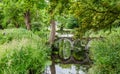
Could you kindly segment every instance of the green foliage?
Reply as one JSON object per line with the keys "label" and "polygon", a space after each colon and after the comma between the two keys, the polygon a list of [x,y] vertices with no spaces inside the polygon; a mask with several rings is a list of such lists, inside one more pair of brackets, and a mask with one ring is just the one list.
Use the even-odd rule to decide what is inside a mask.
{"label": "green foliage", "polygon": [[[23,15],[19,14],[20,13],[21,13],[19,4],[17,4],[16,0],[12,1],[4,0],[0,3],[4,4],[2,6],[3,11],[2,9],[2,14],[5,16],[1,19],[3,19],[2,24],[4,27],[4,28],[8,26],[8,24],[12,24],[16,26],[18,26],[18,22],[19,24],[19,26],[22,22],[20,17]],[[20,21],[21,23],[19,23]]]}
{"label": "green foliage", "polygon": [[37,17],[42,17],[41,15],[43,14],[39,13],[40,11],[44,10],[44,9],[47,5],[45,0],[39,0],[41,1],[33,0],[28,1],[30,0],[10,0],[12,1],[6,0],[2,0],[0,3],[0,21],[1,25],[5,28],[12,27],[18,27],[16,28],[21,27],[26,27],[22,25],[26,24],[23,22],[25,22],[25,18],[24,17],[25,13],[29,11],[30,13],[30,20],[29,20],[31,23],[36,22],[39,20],[40,21],[41,19]]}
{"label": "green foliage", "polygon": [[51,62],[49,60],[50,57],[48,56],[50,51],[50,48],[45,45],[44,37],[42,40],[39,36],[35,35],[30,31],[28,31],[24,29],[4,29],[6,30],[1,30],[0,33],[0,74],[29,74],[29,72],[31,72],[35,74],[39,74],[43,72],[46,66],[51,64]]}
{"label": "green foliage", "polygon": [[69,9],[71,10],[68,10],[69,14],[73,15],[76,19],[77,18],[79,26],[76,30],[75,28],[76,32],[75,33],[76,38],[80,38],[84,36],[84,35],[88,30],[97,31],[101,30],[102,29],[110,29],[115,26],[118,26],[118,24],[113,24],[118,20],[119,20],[120,13],[119,12],[119,7],[118,9],[120,1],[118,0],[77,0],[79,1],[75,1],[69,4],[71,5]]}
{"label": "green foliage", "polygon": [[91,52],[91,57],[93,60],[94,64],[90,70],[89,69],[89,74],[119,74],[120,72],[120,62],[119,64],[120,60],[120,29],[119,27],[116,31],[112,31],[112,33],[108,35],[106,35],[106,38],[102,40],[96,40],[92,41],[90,52]]}
{"label": "green foliage", "polygon": [[[67,1],[61,0],[58,1],[54,0],[39,0],[41,1],[35,0],[10,0],[12,1],[6,0],[2,0],[0,3],[0,23],[5,27],[25,27],[24,24],[25,19],[24,18],[24,14],[28,11],[30,11],[30,21],[32,26],[34,22],[40,23],[34,26],[39,27],[41,27],[41,22],[43,26],[43,22],[45,27],[47,25],[49,24],[51,19],[53,19],[56,21],[60,22],[63,27],[72,28],[76,28],[74,33],[76,38],[80,38],[83,37],[88,30],[97,31],[98,31],[101,29],[110,29],[115,26],[119,26],[119,21],[118,23],[120,16],[120,12],[119,14],[120,8],[120,1],[118,0],[81,0],[65,0]],[[60,20],[59,17],[56,16],[60,16]]]}
{"label": "green foliage", "polygon": [[80,25],[78,25],[78,20],[74,17],[72,15],[70,16],[58,16],[56,17],[57,21],[57,22],[61,23],[57,25],[61,27],[60,28],[62,27],[70,29],[72,29],[76,28]]}
{"label": "green foliage", "polygon": [[73,17],[72,17],[68,19],[66,27],[70,29],[75,29],[73,28],[79,27],[77,19],[76,19]]}

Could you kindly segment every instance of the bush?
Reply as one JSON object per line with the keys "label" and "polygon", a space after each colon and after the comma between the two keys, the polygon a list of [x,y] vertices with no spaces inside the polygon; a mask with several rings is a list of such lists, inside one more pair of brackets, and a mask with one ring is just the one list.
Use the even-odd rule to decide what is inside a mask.
{"label": "bush", "polygon": [[70,17],[68,20],[68,21],[65,27],[69,29],[73,29],[79,27],[78,22],[79,21],[75,18],[74,17]]}
{"label": "bush", "polygon": [[43,39],[39,38],[40,37],[35,35],[30,31],[28,31],[24,29],[7,29],[5,30],[1,30],[0,33],[0,74],[28,74],[30,73],[35,74],[39,74],[43,72],[46,66],[47,65],[51,63],[48,58],[49,58],[48,53],[50,49],[50,48],[47,47],[44,43],[45,43]]}
{"label": "bush", "polygon": [[90,67],[89,74],[120,74],[120,29],[117,29],[117,32],[113,31],[112,33],[105,37],[107,38],[103,40],[96,40],[92,41],[91,46],[90,53],[91,51],[91,58],[92,58],[94,63],[92,67],[91,69]]}

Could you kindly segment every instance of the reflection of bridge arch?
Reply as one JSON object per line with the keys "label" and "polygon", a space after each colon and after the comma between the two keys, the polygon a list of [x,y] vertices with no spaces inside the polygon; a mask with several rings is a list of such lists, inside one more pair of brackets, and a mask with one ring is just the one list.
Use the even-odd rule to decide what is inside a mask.
{"label": "reflection of bridge arch", "polygon": [[[71,63],[84,64],[82,63],[88,62],[89,59],[87,51],[86,52],[85,47],[84,40],[80,41],[82,40],[73,40],[72,38],[66,37],[60,37],[55,40],[55,45],[53,46],[57,47],[58,51],[57,59],[58,57],[61,61],[61,63]],[[81,57],[84,57],[82,58],[81,59],[79,55],[83,55]],[[77,58],[76,55],[77,54],[80,54],[78,55],[77,55]],[[80,59],[78,59],[79,57]]]}
{"label": "reflection of bridge arch", "polygon": [[63,38],[59,38],[56,40],[54,45],[56,46],[54,47],[57,47],[59,51],[58,53],[59,53],[60,58],[68,59],[69,58],[71,54],[71,50],[73,49],[73,43],[71,39],[69,38],[61,37]]}

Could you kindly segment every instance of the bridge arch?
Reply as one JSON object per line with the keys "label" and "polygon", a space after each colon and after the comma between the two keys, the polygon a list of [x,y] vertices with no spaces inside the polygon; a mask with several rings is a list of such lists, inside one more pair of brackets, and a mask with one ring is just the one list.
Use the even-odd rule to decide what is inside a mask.
{"label": "bridge arch", "polygon": [[59,57],[65,59],[65,60],[70,58],[71,54],[71,50],[73,50],[73,42],[71,38],[61,37],[63,38],[59,38],[56,40],[55,41],[54,47],[55,45],[56,49],[57,47],[59,51],[58,50],[59,56]]}

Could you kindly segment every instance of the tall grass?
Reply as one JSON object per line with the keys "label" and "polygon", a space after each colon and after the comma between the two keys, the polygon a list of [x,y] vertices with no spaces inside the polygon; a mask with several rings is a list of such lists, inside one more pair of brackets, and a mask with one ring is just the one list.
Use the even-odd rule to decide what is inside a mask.
{"label": "tall grass", "polygon": [[0,74],[31,74],[29,73],[36,74],[41,74],[44,70],[46,66],[47,65],[51,63],[49,60],[49,54],[50,48],[46,46],[44,41],[41,37],[40,39],[39,36],[35,35],[30,31],[28,31],[24,29],[8,29],[4,30],[1,30],[0,33]]}

